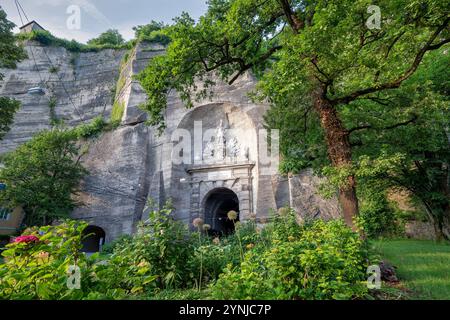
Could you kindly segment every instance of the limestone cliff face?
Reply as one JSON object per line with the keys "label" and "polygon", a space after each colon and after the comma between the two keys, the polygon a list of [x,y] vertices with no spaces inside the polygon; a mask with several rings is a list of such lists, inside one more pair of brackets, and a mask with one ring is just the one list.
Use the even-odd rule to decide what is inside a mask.
{"label": "limestone cliff face", "polygon": [[[232,85],[218,83],[213,99],[198,102],[193,109],[187,110],[175,92],[170,94],[165,115],[167,128],[161,136],[156,129],[145,124],[146,116],[138,107],[146,98],[144,91],[133,76],[140,72],[154,56],[165,53],[161,46],[142,43],[129,53],[126,64],[121,64],[125,51],[107,50],[95,53],[83,53],[75,55],[62,48],[44,47],[36,43],[31,43],[38,68],[38,73],[31,58],[21,63],[16,70],[1,70],[6,75],[4,81],[0,82],[0,94],[18,99],[23,104],[15,119],[14,127],[0,143],[0,154],[13,150],[40,130],[50,128],[51,118],[49,100],[52,96],[57,102],[54,116],[72,127],[100,115],[110,118],[113,101],[120,102],[124,109],[121,124],[116,130],[105,133],[97,139],[89,141],[89,151],[82,161],[90,173],[82,183],[82,192],[78,199],[83,204],[72,213],[73,218],[85,220],[104,229],[108,242],[123,234],[134,233],[138,222],[147,219],[144,207],[150,197],[158,207],[171,198],[176,209],[174,217],[188,223],[198,216],[206,217],[210,209],[219,203],[210,203],[209,196],[218,190],[228,189],[237,196],[242,221],[254,212],[261,219],[268,217],[271,210],[290,205],[304,218],[334,218],[339,216],[339,208],[336,200],[324,200],[316,194],[319,179],[309,171],[288,179],[275,174],[267,175],[258,157],[260,137],[257,131],[263,127],[263,117],[268,105],[252,103],[246,94],[254,88],[255,80],[249,73]],[[249,149],[245,161],[216,165],[177,165],[172,160],[176,144],[173,135],[178,128],[192,133],[200,120],[204,129],[216,129],[222,122],[227,128],[247,130],[245,135],[237,133],[235,137],[241,146]],[[41,83],[41,77],[46,96],[30,96],[26,94],[27,89]],[[121,86],[113,99],[112,92],[120,76]],[[55,74],[52,64],[58,69]],[[192,159],[199,156],[193,153]]]}
{"label": "limestone cliff face", "polygon": [[[72,53],[63,48],[44,46],[36,42],[28,42],[26,49],[30,58],[19,63],[16,69],[2,69],[1,71],[5,76],[4,80],[0,82],[0,95],[10,97],[21,101],[22,106],[15,118],[15,122],[12,129],[0,143],[0,155],[13,150],[19,145],[27,141],[35,134],[41,130],[50,128],[52,118],[50,104],[51,99],[55,104],[53,117],[64,121],[67,125],[72,126],[86,122],[99,115],[109,117],[112,107],[111,90],[115,88],[119,70],[119,66],[125,51],[121,50],[104,50],[100,52],[82,53]],[[28,89],[39,85],[45,89],[45,96],[38,96],[26,94]]]}

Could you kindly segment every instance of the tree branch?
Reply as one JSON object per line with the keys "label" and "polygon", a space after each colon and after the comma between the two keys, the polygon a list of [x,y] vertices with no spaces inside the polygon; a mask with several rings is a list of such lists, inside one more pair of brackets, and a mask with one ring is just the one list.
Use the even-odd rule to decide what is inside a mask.
{"label": "tree branch", "polygon": [[407,31],[402,31],[398,36],[394,38],[390,45],[388,47],[387,51],[385,55],[385,58],[389,58],[388,57],[391,51],[394,46],[406,32]]}
{"label": "tree branch", "polygon": [[289,0],[279,0],[281,6],[283,10],[285,16],[288,22],[295,34],[298,34],[299,30],[303,28],[304,26],[304,22],[298,19],[298,18],[293,11],[289,2]]}
{"label": "tree branch", "polygon": [[352,133],[357,131],[366,129],[383,130],[391,130],[402,126],[406,126],[417,121],[419,117],[415,114],[413,114],[412,118],[408,120],[403,122],[397,123],[393,125],[385,127],[374,127],[371,125],[364,125],[355,127],[351,129],[347,130],[348,135],[352,134]]}
{"label": "tree branch", "polygon": [[394,89],[399,88],[402,83],[414,74],[421,62],[424,56],[427,51],[434,50],[439,48],[446,43],[450,41],[447,39],[438,43],[433,45],[433,43],[439,35],[449,24],[450,18],[446,18],[444,22],[430,37],[424,46],[420,49],[415,58],[412,64],[405,73],[395,80],[391,82],[389,82],[364,89],[358,90],[347,96],[330,100],[333,105],[340,104],[347,104],[355,100],[361,96],[372,93],[388,89]]}
{"label": "tree branch", "polygon": [[279,12],[272,17],[262,26],[254,32],[248,34],[241,39],[237,42],[233,44],[232,43],[232,48],[236,48],[242,44],[256,34],[260,34],[264,29],[270,26],[278,20],[276,19],[278,19],[284,15],[284,13],[283,12]]}
{"label": "tree branch", "polygon": [[242,65],[240,69],[237,73],[229,82],[231,86],[238,78],[241,75],[246,71],[260,63],[261,63],[267,60],[277,51],[283,48],[282,47],[281,45],[276,45],[278,46],[275,46],[270,49],[257,59],[250,63]]}

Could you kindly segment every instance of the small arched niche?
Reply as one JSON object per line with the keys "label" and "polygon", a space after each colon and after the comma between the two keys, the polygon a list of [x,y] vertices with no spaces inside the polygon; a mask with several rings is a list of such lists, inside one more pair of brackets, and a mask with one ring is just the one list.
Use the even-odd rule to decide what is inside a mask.
{"label": "small arched niche", "polygon": [[83,234],[82,232],[83,238],[83,242],[82,240],[83,248],[80,250],[83,252],[90,253],[101,252],[102,247],[105,243],[106,235],[105,231],[100,227],[91,225],[84,229]]}
{"label": "small arched niche", "polygon": [[[228,235],[234,233],[235,229],[235,222],[239,220],[239,199],[235,192],[226,188],[218,188],[209,192],[204,201],[204,212],[205,222],[211,226],[210,234],[215,236],[220,235]],[[228,218],[228,214],[230,211],[234,211],[238,213],[238,217],[234,222]]]}

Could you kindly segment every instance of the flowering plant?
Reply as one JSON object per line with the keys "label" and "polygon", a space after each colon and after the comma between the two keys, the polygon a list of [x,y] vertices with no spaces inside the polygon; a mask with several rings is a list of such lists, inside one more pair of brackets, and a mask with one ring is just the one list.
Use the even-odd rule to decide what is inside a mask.
{"label": "flowering plant", "polygon": [[26,236],[22,236],[16,237],[13,241],[13,243],[25,243],[27,244],[32,243],[36,243],[40,241],[39,238],[33,235],[24,235]]}

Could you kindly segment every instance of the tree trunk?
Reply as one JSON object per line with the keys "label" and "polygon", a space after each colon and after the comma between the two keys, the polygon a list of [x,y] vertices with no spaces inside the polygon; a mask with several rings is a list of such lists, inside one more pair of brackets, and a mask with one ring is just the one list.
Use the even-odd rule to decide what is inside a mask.
{"label": "tree trunk", "polygon": [[[435,181],[429,181],[428,184],[432,186],[431,191],[435,192],[443,196],[443,200],[434,201],[429,199],[423,199],[427,212],[434,227],[437,241],[450,240],[450,179],[449,175],[450,169],[447,163],[439,161],[437,155],[431,152],[426,152],[425,157],[428,161],[428,165],[433,169],[436,175],[435,177]],[[420,168],[417,164],[416,167]]]}
{"label": "tree trunk", "polygon": [[445,163],[442,167],[442,172],[443,172],[441,180],[441,189],[444,196],[446,200],[443,204],[442,209],[443,213],[442,222],[442,232],[445,239],[450,240],[450,173],[449,163]]}
{"label": "tree trunk", "polygon": [[[344,127],[335,107],[326,98],[322,89],[317,95],[315,101],[315,108],[321,120],[321,125],[325,132],[325,137],[327,145],[329,159],[334,167],[339,168],[344,168],[352,165],[352,152],[348,132]],[[339,189],[339,201],[343,211],[343,217],[347,225],[355,229],[353,218],[359,214],[358,201],[356,194],[356,181],[354,175],[347,176],[347,184]]]}
{"label": "tree trunk", "polygon": [[445,222],[445,216],[443,217],[436,213],[437,209],[436,212],[433,207],[427,201],[422,199],[422,203],[424,204],[425,210],[428,216],[429,221],[432,223],[434,230],[435,235],[435,239],[438,243],[444,240],[450,240],[450,238],[448,232],[448,224],[446,227]]}
{"label": "tree trunk", "polygon": [[447,204],[447,205],[444,212],[443,223],[443,229],[442,231],[445,238],[445,239],[450,240],[450,204]]}

